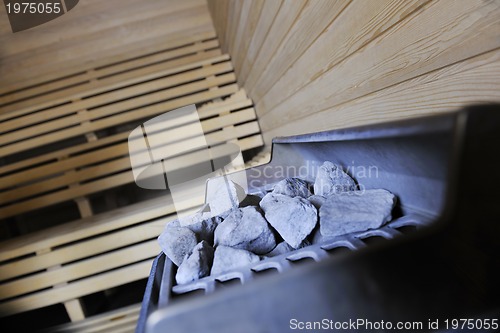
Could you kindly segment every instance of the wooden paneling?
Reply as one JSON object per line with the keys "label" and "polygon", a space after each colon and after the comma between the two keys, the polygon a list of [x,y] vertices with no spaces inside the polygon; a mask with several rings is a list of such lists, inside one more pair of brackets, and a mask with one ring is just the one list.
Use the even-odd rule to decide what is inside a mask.
{"label": "wooden paneling", "polygon": [[[260,3],[249,6],[240,1],[225,1],[223,5],[214,0],[208,0],[216,30],[230,39],[221,41],[232,57],[238,57],[234,67],[239,80],[255,103],[259,120],[267,144],[275,136],[296,134],[444,112],[455,110],[464,105],[479,102],[500,102],[500,88],[500,72],[497,64],[500,45],[500,3],[496,1],[473,0],[464,2],[449,0],[388,0],[366,1],[361,0],[321,1],[266,1],[259,11]],[[238,34],[228,30],[255,32],[251,37],[234,41]],[[235,21],[244,27],[234,26]],[[219,8],[227,14],[220,15]]]}

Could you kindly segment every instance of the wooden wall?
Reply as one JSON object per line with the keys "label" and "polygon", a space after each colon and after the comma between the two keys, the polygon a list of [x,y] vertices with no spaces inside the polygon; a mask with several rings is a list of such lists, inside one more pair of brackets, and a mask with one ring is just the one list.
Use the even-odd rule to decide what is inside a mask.
{"label": "wooden wall", "polygon": [[465,104],[477,102],[500,101],[500,2],[495,0],[329,0],[207,0],[223,48],[232,56],[238,79],[254,102],[267,143],[275,136],[309,132],[378,122],[454,110]]}

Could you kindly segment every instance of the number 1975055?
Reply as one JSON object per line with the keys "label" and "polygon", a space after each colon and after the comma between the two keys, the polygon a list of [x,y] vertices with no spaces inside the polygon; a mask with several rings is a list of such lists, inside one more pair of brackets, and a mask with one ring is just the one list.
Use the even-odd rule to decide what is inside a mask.
{"label": "number 1975055", "polygon": [[15,14],[21,13],[26,14],[26,13],[37,14],[35,13],[44,14],[50,14],[52,13],[57,14],[61,12],[61,4],[57,2],[53,3],[35,3],[25,2],[19,3],[7,3],[6,5],[8,14],[14,13]]}

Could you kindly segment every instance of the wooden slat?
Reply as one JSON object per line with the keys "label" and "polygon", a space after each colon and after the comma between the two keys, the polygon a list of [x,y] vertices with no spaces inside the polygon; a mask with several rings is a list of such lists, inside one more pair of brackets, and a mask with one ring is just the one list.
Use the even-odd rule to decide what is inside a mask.
{"label": "wooden slat", "polygon": [[[85,93],[89,90],[90,79],[100,79],[106,76],[120,73],[159,62],[164,62],[177,57],[189,55],[191,53],[214,48],[218,46],[217,40],[209,40],[211,41],[197,43],[173,50],[169,50],[160,53],[156,52],[154,54],[141,57],[140,58],[112,65],[96,70],[88,70],[83,73],[49,83],[37,86],[12,93],[0,97],[0,104],[7,104],[31,97],[29,101],[24,103],[28,105],[41,104],[45,101],[57,101],[57,95],[49,92],[63,90],[67,92],[66,88],[78,84],[87,84],[78,88]],[[11,106],[10,109],[23,107],[21,103],[16,103],[15,106]],[[202,40],[204,36],[197,36],[193,41]],[[169,45],[169,47],[175,48],[180,46],[173,45]],[[36,98],[36,96],[44,94],[45,96]]]}
{"label": "wooden slat", "polygon": [[[50,194],[0,208],[0,217],[4,218],[35,209],[61,202],[107,189],[130,183],[134,181],[133,177],[130,171],[125,171],[100,180],[83,184],[77,187],[66,189]],[[257,122],[253,122],[234,127],[231,131],[223,132],[216,132],[209,134],[211,142],[220,142],[252,134],[259,133],[260,129]],[[188,166],[190,160],[188,155],[182,155],[182,162],[173,165],[183,165]]]}
{"label": "wooden slat", "polygon": [[151,268],[152,260],[138,263],[122,268],[71,283],[56,289],[51,289],[15,299],[11,301],[4,302],[0,304],[0,313],[5,316],[63,302],[69,300],[77,298],[88,294],[122,285],[131,282],[147,277]]}
{"label": "wooden slat", "polygon": [[[25,117],[6,122],[0,126],[0,131],[14,130],[17,127],[24,127],[32,123],[46,120],[43,116],[44,113],[53,113],[60,117],[66,114],[70,114],[78,110],[86,109],[105,104],[116,103],[93,109],[85,114],[85,121],[91,121],[106,116],[112,115],[121,111],[164,100],[166,91],[147,94],[148,92],[162,89],[166,89],[193,81],[201,79],[211,75],[219,74],[230,71],[232,67],[229,61],[215,65],[206,68],[194,70],[162,79],[159,79],[97,96],[52,109],[48,111],[33,115],[29,122],[25,121]],[[46,133],[77,124],[81,122],[81,117],[78,113],[73,115],[17,130],[0,136],[0,145],[4,145]],[[119,101],[126,98],[134,98],[131,100]],[[167,98],[171,95],[167,94]]]}
{"label": "wooden slat", "polygon": [[[56,72],[58,68],[63,69],[90,61],[95,57],[95,50],[101,50],[105,54],[112,50],[115,55],[120,47],[122,52],[127,52],[127,46],[135,48],[134,43],[142,41],[145,35],[152,37],[175,35],[180,31],[199,26],[204,26],[207,30],[210,19],[206,10],[206,5],[201,2],[192,7],[189,3],[183,5],[181,1],[175,1],[170,4],[180,10],[159,15],[147,20],[131,23],[124,26],[118,26],[98,32],[84,35],[79,38],[66,40],[56,44],[57,48],[51,45],[37,49],[37,52],[24,52],[11,57],[3,58],[5,66],[0,69],[1,75],[5,80],[5,85],[9,86],[24,79],[29,79],[29,70],[39,69],[38,75],[45,75]],[[41,61],[44,66],[39,66]]]}
{"label": "wooden slat", "polygon": [[[1,281],[29,273],[38,271],[59,264],[63,264],[82,259],[132,244],[149,240],[159,235],[163,229],[164,225],[174,217],[163,217],[159,219],[141,226],[133,227],[76,243],[70,246],[60,248],[45,254],[2,265],[0,276]],[[174,213],[174,206],[170,203],[166,202],[168,213]]]}
{"label": "wooden slat", "polygon": [[300,13],[306,1],[283,1],[283,2],[267,35],[266,34],[265,47],[263,46],[254,62],[248,77],[243,79],[245,83],[244,88],[248,91],[252,90],[257,83],[259,78],[269,62],[272,59],[273,55]]}
{"label": "wooden slat", "polygon": [[[83,89],[80,87],[72,88],[59,92],[48,97],[46,102],[37,100],[35,105],[30,105],[24,108],[19,109],[19,105],[10,106],[16,111],[0,114],[0,120],[5,121],[46,108],[73,100],[85,98],[94,95],[128,86],[142,82],[200,67],[218,61],[228,60],[228,55],[221,56],[219,50],[212,50],[214,51],[203,52],[193,55],[176,59],[171,62],[146,67],[127,72],[121,75],[99,80],[88,86]],[[53,111],[43,111],[23,118],[27,125],[39,121],[48,120],[60,116],[58,112],[55,115]],[[2,124],[8,129],[17,126],[13,119],[12,123]]]}
{"label": "wooden slat", "polygon": [[[352,1],[324,33],[320,35],[294,64],[286,63],[289,67],[286,73],[275,77],[277,82],[268,88],[268,92],[262,91],[256,100],[257,106],[264,114],[267,110],[271,110],[289,97],[294,93],[336,65],[344,59],[355,53],[372,40],[380,35],[389,28],[425,4],[428,0],[395,1],[387,0],[370,2]],[[305,79],[296,81],[296,73],[301,73]]]}
{"label": "wooden slat", "polygon": [[[275,119],[285,124],[292,114],[295,119],[354,100],[372,92],[388,88],[393,85],[400,84],[407,80],[479,54],[492,50],[500,46],[500,40],[497,33],[500,28],[500,4],[494,2],[468,1],[466,6],[457,7],[455,2],[446,0],[430,2],[419,11],[413,13],[367,45],[360,51],[340,63],[296,93],[260,118],[264,131],[276,126],[276,122],[269,119]],[[353,67],[357,70],[353,76]],[[317,101],[311,104],[311,100]],[[482,83],[480,78],[478,84]]]}
{"label": "wooden slat", "polygon": [[[168,196],[151,200],[135,204],[93,217],[83,219],[48,229],[46,233],[52,235],[48,239],[44,233],[29,234],[20,238],[6,241],[0,243],[0,262],[33,253],[40,249],[57,247],[67,243],[93,236],[113,230],[126,227],[140,222],[149,220],[164,216],[172,213],[174,208]],[[32,261],[21,264],[12,263],[11,269],[0,269],[0,279],[5,279],[5,276],[17,276],[26,273],[26,270],[30,271],[34,266],[35,270],[40,269],[37,265],[38,259],[33,258],[23,259]],[[263,142],[260,134],[257,134],[237,141],[243,151],[245,150],[261,146]],[[58,264],[66,255],[60,257],[48,260],[48,263],[41,266]],[[96,246],[87,244],[77,251],[77,253]],[[8,273],[6,272],[16,268],[18,272]],[[120,238],[113,238],[115,243]],[[70,252],[74,254],[75,250]]]}
{"label": "wooden slat", "polygon": [[127,139],[130,133],[126,132],[106,137],[98,140],[81,144],[67,148],[50,153],[27,159],[0,167],[0,175],[13,172],[14,171],[22,169],[25,169],[30,166],[34,166],[52,161],[57,160],[64,156],[70,156],[90,150],[104,146]]}
{"label": "wooden slat", "polygon": [[[156,238],[150,241],[127,247],[123,249],[74,263],[52,270],[44,272],[24,278],[18,279],[11,282],[0,284],[0,300],[2,300],[21,295],[55,285],[64,282],[68,282],[105,271],[150,258],[154,257],[161,251]],[[162,231],[159,227],[156,231]]]}
{"label": "wooden slat", "polygon": [[[236,66],[238,73],[238,79],[243,85],[256,59],[259,54],[262,47],[263,47],[264,41],[275,18],[282,4],[283,0],[275,0],[273,1],[264,1],[263,7],[260,13],[254,32],[251,36],[247,52],[243,54],[243,60],[240,66]],[[214,11],[219,11],[215,7],[212,11],[212,16]],[[214,19],[216,25],[218,19]],[[224,45],[224,41],[221,40],[221,44]],[[221,34],[219,31],[219,37]]]}
{"label": "wooden slat", "polygon": [[77,322],[75,323],[65,324],[48,329],[47,332],[53,332],[51,333],[62,332],[68,332],[66,333],[75,332],[90,332],[94,329],[102,327],[113,327],[107,325],[118,323],[129,318],[137,318],[140,312],[141,304],[139,303],[120,308],[120,309],[109,311],[104,313],[89,317],[84,321]]}
{"label": "wooden slat", "polygon": [[[189,104],[198,103],[218,97],[228,95],[237,91],[237,85],[228,85],[216,90],[206,91],[175,99],[151,106],[144,107],[138,110],[98,120],[86,125],[82,125],[41,136],[37,138],[16,143],[0,148],[0,157],[37,147],[79,135],[117,125],[121,123],[128,122],[152,116]],[[166,95],[172,97],[179,96],[210,88],[210,87],[204,80],[170,89]],[[216,77],[215,84],[224,84],[234,82],[235,78],[233,73]]]}
{"label": "wooden slat", "polygon": [[[128,153],[126,145],[122,144],[115,145],[110,148],[103,148],[98,152],[92,152],[81,155],[85,150],[94,149],[103,146],[126,140],[129,133],[122,133],[92,142],[83,144],[56,152],[6,166],[0,168],[0,174],[27,167],[32,163],[32,165],[58,159],[55,162],[38,167],[33,168],[26,171],[22,171],[22,175],[12,174],[6,177],[0,178],[0,188],[5,188],[33,180],[40,177],[44,177],[76,168],[91,164]],[[202,121],[207,118],[218,114],[224,112],[237,109],[251,105],[251,101],[244,96],[244,92],[242,91],[233,95],[221,102],[204,104],[199,110],[199,116]],[[61,156],[70,156],[62,161],[59,160]],[[227,117],[220,118],[222,122],[227,122]],[[76,153],[80,153],[80,156],[69,157]],[[218,127],[207,128],[207,131],[215,129]]]}
{"label": "wooden slat", "polygon": [[[383,90],[376,92],[342,105],[313,114],[301,119],[295,120],[288,119],[287,124],[283,126],[273,123],[274,129],[268,131],[263,135],[268,143],[276,136],[292,133],[302,133],[309,130],[313,124],[319,131],[328,129],[394,120],[453,111],[468,104],[475,103],[500,102],[500,82],[498,78],[500,74],[500,49],[446,67]],[[332,113],[336,114],[335,118],[327,116]]]}
{"label": "wooden slat", "polygon": [[254,100],[259,101],[262,97],[286,71],[310,46],[323,31],[336,20],[338,16],[351,1],[339,0],[337,1],[315,1],[306,3],[295,23],[283,39],[281,43],[259,78],[259,84],[248,91]]}
{"label": "wooden slat", "polygon": [[[98,162],[125,155],[126,157],[122,158],[106,163],[90,167],[77,171],[41,181],[30,185],[18,187],[12,190],[1,192],[1,205],[12,201],[69,185],[76,182],[80,182],[125,170],[129,170],[130,166],[128,154],[128,143],[123,144],[115,145],[92,153],[81,155],[72,159],[66,159],[62,163],[58,162],[52,164],[46,165],[42,168],[32,169],[27,173],[16,174],[7,176],[4,182],[0,179],[4,186],[8,186],[31,180],[35,177],[44,179],[51,174],[56,174],[67,169],[79,168],[89,164],[94,164]],[[222,128],[230,124],[234,124],[255,119],[255,112],[252,107],[224,116],[203,121],[201,124],[206,133]],[[173,136],[182,140],[184,136],[188,136],[191,134],[183,127],[176,129],[177,134],[172,131],[167,132],[169,137]],[[173,147],[170,151],[172,155],[179,154],[180,150]],[[206,137],[211,140],[212,136],[209,135]],[[76,159],[80,163],[74,163]],[[184,146],[187,143],[181,142]]]}

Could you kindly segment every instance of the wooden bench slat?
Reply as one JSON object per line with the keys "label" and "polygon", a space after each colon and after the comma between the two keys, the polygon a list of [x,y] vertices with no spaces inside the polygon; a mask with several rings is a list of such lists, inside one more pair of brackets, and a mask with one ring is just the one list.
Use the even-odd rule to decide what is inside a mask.
{"label": "wooden bench slat", "polygon": [[[155,219],[162,216],[172,214],[174,207],[167,194],[165,197],[149,200],[112,211],[48,229],[45,231],[52,236],[48,239],[45,234],[37,233],[6,241],[0,243],[0,261],[9,260],[30,254],[42,249],[57,247],[67,243],[73,242],[117,229],[126,227],[144,221]],[[23,260],[28,262],[19,265],[21,261],[5,264],[0,270],[0,280],[6,279],[10,276],[18,276],[34,270],[44,269],[45,264],[39,265],[34,256]],[[257,134],[237,141],[243,150],[258,147],[263,143],[261,135]],[[66,255],[48,260],[49,267],[62,260]],[[73,251],[79,253],[96,246],[87,244]],[[43,256],[53,256],[57,249]],[[12,274],[8,273],[12,268],[18,270]],[[121,237],[116,237],[115,242]]]}
{"label": "wooden bench slat", "polygon": [[[5,145],[10,143],[35,137],[38,135],[57,130],[81,123],[83,118],[78,114],[69,115],[74,112],[104,104],[111,104],[87,111],[85,117],[85,121],[90,121],[102,117],[111,115],[121,111],[157,102],[169,97],[169,88],[204,78],[211,75],[219,74],[232,70],[231,62],[226,62],[204,68],[194,70],[162,79],[151,81],[138,85],[79,101],[50,110],[60,116],[66,114],[69,116],[59,119],[52,120],[48,122],[44,119],[42,123],[32,126],[20,129],[0,136],[0,145]],[[168,89],[159,92],[146,94],[146,93],[161,89]],[[118,101],[133,97],[133,100]],[[5,130],[9,127],[5,126],[0,130]],[[26,122],[22,127],[27,126]],[[20,121],[25,118],[19,118]],[[15,128],[9,128],[10,131]]]}
{"label": "wooden bench slat", "polygon": [[[93,193],[103,190],[133,182],[134,180],[130,171],[127,171],[119,173],[103,179],[77,186],[78,187],[69,188],[50,194],[0,208],[0,217],[5,218],[11,216],[30,210],[50,205]],[[257,122],[253,122],[233,127],[224,132],[221,131],[212,133],[207,136],[211,142],[222,142],[228,140],[234,139],[238,137],[258,133],[260,129]],[[190,158],[183,154],[181,163],[175,164],[177,166],[182,164],[193,165],[187,164]]]}
{"label": "wooden bench slat", "polygon": [[[0,167],[0,175],[13,172],[25,172],[15,170],[26,169],[31,166],[39,167],[38,165],[46,163],[54,160],[58,160],[62,157],[66,157],[111,144],[125,140],[129,137],[129,132],[123,132],[93,141],[81,144],[67,148],[20,161]],[[2,183],[1,179],[0,183]]]}
{"label": "wooden bench slat", "polygon": [[[18,187],[12,190],[1,192],[1,198],[0,205],[8,203],[12,201],[66,186],[75,183],[80,182],[125,170],[129,170],[130,166],[128,154],[128,143],[123,143],[106,148],[92,153],[81,155],[75,158],[61,162],[55,162],[37,169],[32,169],[28,172],[10,175],[3,179],[0,178],[0,182],[3,186],[7,186],[41,177],[44,180],[29,185]],[[225,115],[220,117],[207,120],[201,122],[202,127],[206,133],[240,122],[254,120],[256,116],[253,108],[249,108]],[[126,155],[126,157],[106,163],[93,166],[71,173],[47,179],[48,176],[57,174],[63,171],[92,164],[117,157]],[[184,126],[172,131],[168,131],[166,142],[170,141],[172,136],[180,138],[182,140],[190,134]],[[172,156],[178,154],[182,151],[173,147],[170,150]],[[207,135],[208,140],[212,140],[212,135]],[[182,146],[188,143],[183,141]],[[72,163],[76,160],[78,164]]]}
{"label": "wooden bench slat", "polygon": [[134,317],[138,316],[141,308],[141,304],[139,303],[120,308],[120,309],[110,311],[100,314],[89,317],[82,321],[72,323],[64,324],[54,327],[48,330],[52,333],[67,332],[67,333],[74,332],[87,332],[97,327],[101,327],[110,323],[115,323],[120,321],[129,317]]}
{"label": "wooden bench slat", "polygon": [[[0,273],[0,280],[4,280],[42,270],[59,264],[63,264],[95,255],[105,252],[114,250],[121,247],[140,242],[146,241],[159,235],[163,229],[164,225],[172,219],[171,217],[163,217],[141,226],[132,227],[106,235],[87,240],[81,241],[70,246],[59,248],[42,255],[39,255],[2,265],[2,269]],[[165,205],[169,206],[169,213],[172,214],[175,212],[173,204],[166,202]]]}
{"label": "wooden bench slat", "polygon": [[197,26],[189,27],[171,34],[163,35],[143,36],[143,40],[129,46],[125,53],[122,47],[101,50],[101,56],[85,62],[80,62],[76,67],[74,59],[61,63],[56,71],[41,73],[34,73],[29,77],[19,77],[18,80],[5,82],[0,86],[0,95],[6,95],[60,80],[73,75],[97,68],[102,67],[136,58],[144,55],[144,49],[153,52],[157,50],[167,49],[171,46],[175,47],[202,40],[212,39],[216,36],[212,26],[208,24],[203,24]]}
{"label": "wooden bench slat", "polygon": [[[138,110],[121,114],[71,128],[48,134],[32,139],[16,143],[0,148],[0,157],[23,151],[79,135],[95,131],[123,123],[132,121],[156,115],[185,105],[198,103],[215,98],[231,94],[237,91],[237,84],[231,84],[215,90],[205,91],[183,97],[178,98],[162,103],[142,108]],[[180,96],[204,89],[208,89],[214,86],[205,81],[201,81],[178,87],[170,90],[168,94]],[[235,78],[233,72],[214,79],[216,85],[234,82]]]}
{"label": "wooden bench slat", "polygon": [[26,296],[14,299],[0,304],[0,313],[4,316],[39,308],[59,303],[80,297],[88,294],[118,286],[147,277],[151,268],[152,260],[142,262],[84,279],[62,286],[56,289],[51,289],[39,292]]}
{"label": "wooden bench slat", "polygon": [[[78,94],[71,91],[65,91],[61,92],[62,98],[59,100],[50,99],[50,104],[36,103],[38,104],[22,109],[16,108],[15,112],[11,112],[0,115],[2,122],[0,125],[0,132],[10,131],[14,129],[60,117],[66,114],[90,107],[95,106],[92,102],[97,99],[84,100],[67,105],[53,107],[55,105],[68,102],[111,91],[111,95],[107,95],[107,98],[111,98],[114,90],[155,79],[195,69],[205,65],[209,65],[215,62],[227,61],[229,56],[217,54],[220,53],[216,49],[215,52],[205,52],[172,61],[177,62],[181,61],[187,63],[181,66],[175,66],[171,62],[155,65],[153,70],[149,67],[131,72],[127,72],[119,76],[92,82],[92,86],[87,87]],[[102,104],[108,101],[101,97]],[[123,90],[119,90],[113,94],[118,94]],[[52,108],[48,110],[43,110],[51,106]],[[123,78],[131,75],[130,79]]]}
{"label": "wooden bench slat", "polygon": [[[117,157],[128,153],[128,149],[126,144],[123,143],[104,148],[96,152],[87,153],[65,159],[61,161],[56,161],[52,163],[15,173],[0,178],[0,188],[6,188],[30,181],[76,168],[80,168],[103,160]],[[74,149],[70,148],[63,151],[63,155],[59,154],[45,155],[41,158],[37,157],[35,163],[42,161],[54,159],[58,157],[85,150],[86,149],[99,147],[98,143],[102,142],[102,145],[124,140],[128,137],[125,132],[107,138],[101,139],[92,143],[84,144],[79,146],[80,149]],[[211,120],[207,122],[205,119],[213,115],[216,109],[206,109],[200,115],[205,132],[207,132],[233,124],[236,119],[242,115],[238,112],[239,116],[235,116],[231,114],[216,118],[220,121]],[[255,114],[252,119],[249,110],[245,110],[244,120],[250,120],[255,118]],[[184,138],[188,137],[187,133],[177,131],[176,135],[180,138]],[[0,170],[2,172],[13,171],[13,169],[7,166]],[[247,99],[242,105],[251,105],[251,101]],[[26,167],[30,163],[20,163],[20,167]]]}
{"label": "wooden bench slat", "polygon": [[64,266],[60,268],[33,275],[6,283],[0,285],[0,301],[12,297],[21,295],[55,285],[64,282],[68,282],[105,271],[150,258],[154,257],[161,251],[156,238],[155,239],[112,252]]}

